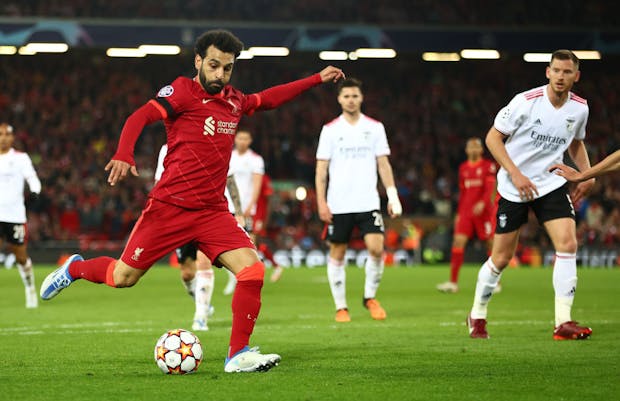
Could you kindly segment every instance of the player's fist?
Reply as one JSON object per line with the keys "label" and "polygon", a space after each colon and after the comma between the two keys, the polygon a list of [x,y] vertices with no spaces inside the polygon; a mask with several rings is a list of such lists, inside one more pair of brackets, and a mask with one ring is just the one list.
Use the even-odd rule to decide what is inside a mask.
{"label": "player's fist", "polygon": [[322,81],[323,83],[330,82],[328,81],[336,82],[340,79],[345,77],[345,76],[342,70],[338,68],[332,66],[328,66],[319,73]]}

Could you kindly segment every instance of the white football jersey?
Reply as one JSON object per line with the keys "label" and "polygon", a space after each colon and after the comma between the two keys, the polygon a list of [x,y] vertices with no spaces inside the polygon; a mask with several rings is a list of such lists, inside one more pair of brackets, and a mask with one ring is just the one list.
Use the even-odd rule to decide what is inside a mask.
{"label": "white football jersey", "polygon": [[154,176],[155,181],[159,181],[161,179],[164,169],[164,165],[163,165],[165,157],[166,156],[168,147],[165,143],[160,149],[160,151],[158,157],[157,165]]}
{"label": "white football jersey", "polygon": [[329,160],[328,176],[327,203],[332,213],[337,214],[366,212],[380,209],[380,201],[377,189],[377,157],[389,155],[390,149],[387,140],[385,129],[382,123],[362,114],[357,122],[353,126],[341,115],[329,123],[323,126],[320,136],[316,156],[317,160]]}
{"label": "white football jersey", "polygon": [[[547,92],[547,85],[517,94],[497,115],[494,122],[494,127],[509,138],[505,142],[506,150],[511,159],[523,174],[530,179],[537,188],[539,198],[564,185],[566,179],[547,171],[552,164],[562,162],[564,153],[574,139],[584,140],[589,111],[586,100],[570,92],[568,100],[558,110],[551,104]],[[515,202],[523,202],[505,169],[501,168],[497,174],[498,191],[503,198]]]}
{"label": "white football jersey", "polygon": [[7,153],[0,155],[0,222],[26,224],[26,211],[24,203],[24,192],[25,182],[28,182],[29,190],[34,193],[40,193],[41,189],[41,183],[33,167],[30,157],[25,153],[17,151],[11,148]]}
{"label": "white football jersey", "polygon": [[[229,165],[229,175],[233,175],[238,188],[241,206],[242,208],[241,214],[247,208],[251,201],[253,188],[253,174],[265,175],[265,167],[263,158],[258,154],[249,148],[244,154],[240,154],[235,148],[232,153]],[[229,205],[229,210],[235,214],[234,206],[227,190],[225,192]],[[254,205],[251,214],[254,215],[256,210],[256,205]]]}

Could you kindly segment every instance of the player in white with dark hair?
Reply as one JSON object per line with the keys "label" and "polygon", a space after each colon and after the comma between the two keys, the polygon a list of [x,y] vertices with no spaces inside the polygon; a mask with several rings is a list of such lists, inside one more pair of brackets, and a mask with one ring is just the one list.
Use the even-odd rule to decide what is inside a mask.
{"label": "player in white with dark hair", "polygon": [[553,53],[546,74],[549,84],[516,95],[509,104],[497,114],[495,121],[486,138],[487,147],[501,167],[497,177],[500,199],[497,214],[497,221],[491,257],[484,263],[479,272],[472,309],[467,319],[470,336],[474,338],[489,338],[486,328],[487,306],[503,270],[513,256],[518,243],[521,226],[527,221],[529,208],[533,210],[540,224],[544,226],[552,242],[556,252],[553,275],[553,285],[555,292],[555,326],[553,338],[557,340],[584,339],[592,334],[591,328],[579,326],[570,316],[577,283],[576,258],[577,247],[575,214],[571,200],[575,202],[585,195],[592,187],[594,180],[583,182],[569,195],[565,179],[548,171],[550,166],[561,162],[566,150],[581,171],[589,168],[590,164],[583,140],[585,136],[589,110],[586,101],[570,91],[573,85],[580,77],[579,60],[570,50],[558,50]]}
{"label": "player in white with dark hair", "polygon": [[25,288],[26,308],[34,308],[38,307],[38,297],[36,292],[32,262],[27,253],[26,238],[26,210],[24,202],[24,183],[27,182],[30,192],[38,195],[41,190],[41,183],[33,167],[30,157],[26,153],[17,151],[12,147],[14,140],[13,127],[7,123],[2,122],[0,126],[0,231],[3,239],[9,244],[10,250],[15,256],[17,266]]}
{"label": "player in white with dark hair", "polygon": [[[253,221],[253,217],[256,212],[256,207],[260,192],[263,177],[265,173],[265,167],[264,158],[250,148],[252,141],[252,134],[247,130],[239,129],[235,135],[234,146],[229,164],[229,174],[233,176],[238,188],[241,207],[241,212],[245,221],[245,229],[250,235],[255,244],[257,239],[252,235]],[[236,280],[234,274],[229,274],[229,280],[223,292],[227,295],[231,294],[235,290]],[[229,202],[229,209],[232,213],[241,214],[235,208],[228,191],[225,192]]]}
{"label": "player in white with dark hair", "polygon": [[390,151],[383,124],[361,113],[363,98],[360,80],[349,78],[339,84],[338,101],[342,108],[342,114],[322,128],[316,155],[317,160],[315,181],[319,214],[322,221],[326,223],[326,238],[330,244],[327,274],[336,309],[335,321],[340,322],[350,321],[346,297],[345,253],[353,229],[356,225],[360,230],[369,254],[365,267],[366,274],[363,304],[369,311],[373,319],[384,320],[387,314],[375,297],[384,269],[384,227],[377,187],[377,171],[387,192],[388,198],[388,212],[391,217],[402,215],[402,207],[398,197],[391,166],[388,158]]}

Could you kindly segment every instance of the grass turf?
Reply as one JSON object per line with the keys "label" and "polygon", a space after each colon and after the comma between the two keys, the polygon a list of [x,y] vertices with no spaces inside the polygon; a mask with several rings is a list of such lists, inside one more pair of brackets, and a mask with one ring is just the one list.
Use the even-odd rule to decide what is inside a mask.
{"label": "grass turf", "polygon": [[[346,272],[351,323],[337,325],[324,269],[288,269],[279,284],[266,283],[263,292],[263,308],[251,342],[266,351],[282,354],[282,364],[268,373],[244,374],[225,374],[222,367],[230,332],[230,298],[220,295],[227,275],[216,272],[215,315],[209,322],[210,332],[198,333],[206,356],[196,375],[164,376],[153,362],[153,347],[158,337],[169,328],[190,328],[194,302],[184,293],[176,270],[165,267],[154,267],[135,288],[118,290],[79,281],[52,301],[42,302],[37,310],[25,310],[22,285],[16,271],[0,270],[0,361],[0,386],[3,399],[28,400],[103,400],[107,399],[178,400],[197,397],[213,400],[479,400],[616,400],[620,391],[620,317],[618,311],[620,269],[582,269],[572,318],[592,326],[595,332],[589,341],[552,341],[553,297],[550,269],[519,269],[507,271],[502,280],[504,291],[494,297],[489,308],[489,340],[471,340],[463,323],[471,304],[477,267],[463,268],[459,294],[439,294],[433,287],[448,277],[448,269],[437,267],[387,269],[378,296],[388,313],[387,321],[373,321],[361,304],[364,270],[352,267]],[[39,284],[52,266],[35,269]]]}

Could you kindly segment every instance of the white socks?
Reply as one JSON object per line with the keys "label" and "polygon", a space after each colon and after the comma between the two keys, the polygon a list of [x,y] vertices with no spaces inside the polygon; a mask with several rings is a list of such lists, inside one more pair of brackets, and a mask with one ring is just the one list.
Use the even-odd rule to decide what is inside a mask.
{"label": "white socks", "polygon": [[501,272],[493,263],[490,257],[489,258],[480,269],[476,286],[473,305],[471,311],[471,319],[486,319],[487,315],[487,305],[500,278]]}
{"label": "white socks", "polygon": [[327,270],[328,279],[336,309],[340,309],[347,308],[346,295],[346,274],[344,261],[338,261],[331,258],[328,259]]}
{"label": "white socks", "polygon": [[32,266],[32,262],[29,257],[24,265],[17,263],[18,270],[24,285],[27,288],[34,288],[34,274]]}
{"label": "white socks", "polygon": [[186,290],[190,296],[195,296],[196,284],[196,279],[195,277],[190,280],[182,280],[182,282]]}
{"label": "white socks", "polygon": [[196,316],[204,317],[206,319],[212,296],[214,287],[214,273],[212,269],[207,270],[201,270],[196,272],[195,281],[196,281],[195,298],[195,312]]}
{"label": "white socks", "polygon": [[379,286],[384,270],[384,262],[382,257],[376,259],[369,255],[366,261],[365,266],[365,277],[364,298],[366,299],[375,298],[377,290]]}
{"label": "white socks", "polygon": [[553,285],[555,292],[555,325],[556,327],[563,323],[571,320],[571,311],[577,284],[576,254],[572,253],[568,253],[556,252],[553,274]]}

